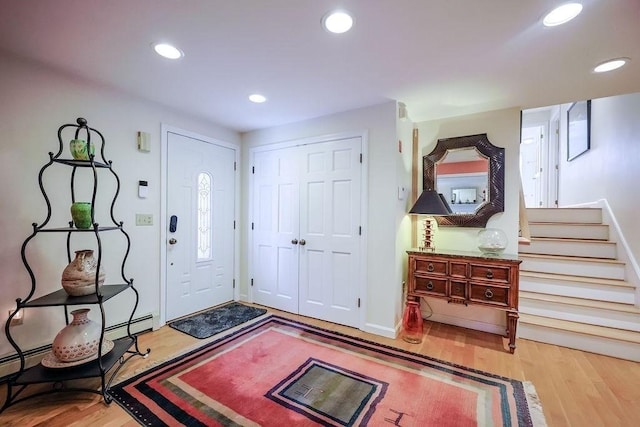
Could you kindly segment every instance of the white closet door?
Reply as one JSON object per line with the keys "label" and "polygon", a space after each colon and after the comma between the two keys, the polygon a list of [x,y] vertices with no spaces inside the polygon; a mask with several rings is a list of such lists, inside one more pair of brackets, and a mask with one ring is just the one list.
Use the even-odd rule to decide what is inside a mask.
{"label": "white closet door", "polygon": [[298,240],[299,226],[299,206],[298,149],[294,147],[279,150],[256,152],[254,156],[253,191],[252,270],[253,286],[252,290],[253,300],[256,303],[294,313],[298,313],[298,245],[291,242]]}
{"label": "white closet door", "polygon": [[300,247],[299,300],[299,314],[357,327],[358,321],[359,273],[360,269],[361,167],[360,159],[361,147],[361,137],[353,138],[308,145],[301,147],[300,172],[300,243],[306,243]]}

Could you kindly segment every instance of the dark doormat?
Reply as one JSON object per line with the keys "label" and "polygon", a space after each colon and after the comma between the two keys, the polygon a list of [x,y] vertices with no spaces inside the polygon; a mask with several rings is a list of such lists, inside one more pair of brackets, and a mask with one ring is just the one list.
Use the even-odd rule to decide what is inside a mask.
{"label": "dark doormat", "polygon": [[218,333],[234,327],[264,314],[268,310],[247,306],[235,302],[227,305],[196,314],[192,316],[177,320],[168,324],[169,326],[179,331],[200,339],[204,339],[212,336]]}

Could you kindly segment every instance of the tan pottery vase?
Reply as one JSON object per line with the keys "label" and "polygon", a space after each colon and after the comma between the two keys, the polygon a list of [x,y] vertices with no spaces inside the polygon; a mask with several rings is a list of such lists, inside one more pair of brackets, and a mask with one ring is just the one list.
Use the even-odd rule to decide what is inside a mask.
{"label": "tan pottery vase", "polygon": [[[84,249],[75,252],[77,257],[63,270],[61,283],[64,290],[71,296],[79,296],[88,295],[96,292],[95,282],[96,280],[97,260],[93,257],[93,250]],[[99,275],[98,284],[100,287],[104,282],[105,278],[105,274],[102,270]]]}

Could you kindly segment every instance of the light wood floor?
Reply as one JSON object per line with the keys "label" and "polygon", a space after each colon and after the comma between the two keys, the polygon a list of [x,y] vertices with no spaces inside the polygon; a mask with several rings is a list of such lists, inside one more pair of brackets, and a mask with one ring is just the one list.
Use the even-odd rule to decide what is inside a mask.
{"label": "light wood floor", "polygon": [[[383,344],[394,346],[465,366],[520,380],[532,381],[540,398],[549,427],[562,426],[588,427],[595,426],[640,426],[640,363],[637,363],[526,340],[518,340],[515,355],[505,350],[506,340],[496,335],[426,321],[423,344],[409,344],[399,339],[388,339],[330,323],[269,310],[274,313]],[[0,426],[138,426],[137,422],[116,404],[105,405],[98,395],[60,393],[20,403],[7,409],[0,417]],[[139,341],[142,348],[150,347],[152,351],[147,359],[135,358],[128,362],[117,377],[124,378],[187,350],[204,344],[208,340],[198,340],[165,326],[159,330],[141,335]],[[3,403],[6,386],[2,386],[0,398]]]}

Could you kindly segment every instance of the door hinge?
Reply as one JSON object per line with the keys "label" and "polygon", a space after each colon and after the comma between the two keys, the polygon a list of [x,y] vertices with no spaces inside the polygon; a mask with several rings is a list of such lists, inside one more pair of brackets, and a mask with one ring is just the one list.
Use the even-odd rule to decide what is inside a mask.
{"label": "door hinge", "polygon": [[543,205],[542,201],[539,201],[539,206],[542,207]]}
{"label": "door hinge", "polygon": [[362,226],[359,226],[359,235],[362,235]]}
{"label": "door hinge", "polygon": [[237,169],[237,162],[234,161],[234,171],[238,170]]}
{"label": "door hinge", "polygon": [[255,286],[254,285],[254,280],[252,277],[251,282],[251,287]]}
{"label": "door hinge", "polygon": [[232,282],[233,286],[233,288],[234,290],[236,286],[236,282],[234,278]]}
{"label": "door hinge", "polygon": [[362,163],[363,161],[363,155],[364,154],[360,153],[359,158],[359,162]]}
{"label": "door hinge", "polygon": [[236,222],[234,219],[233,224],[233,228],[235,231],[236,227]]}
{"label": "door hinge", "polygon": [[357,300],[357,307],[360,308],[361,306],[361,301],[359,297]]}
{"label": "door hinge", "polygon": [[255,174],[255,166],[252,166],[252,174]]}
{"label": "door hinge", "polygon": [[254,224],[252,221],[251,225],[251,229],[254,230]]}

